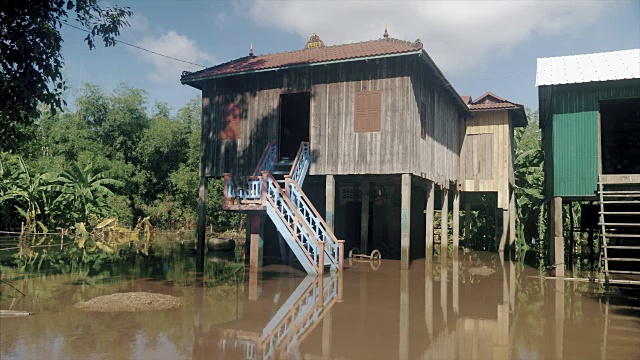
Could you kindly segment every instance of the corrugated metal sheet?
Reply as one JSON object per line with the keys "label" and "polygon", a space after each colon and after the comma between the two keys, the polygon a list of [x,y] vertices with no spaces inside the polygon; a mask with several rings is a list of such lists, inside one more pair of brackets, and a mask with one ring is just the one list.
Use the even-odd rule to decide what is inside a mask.
{"label": "corrugated metal sheet", "polygon": [[571,56],[541,58],[537,59],[536,86],[579,83],[614,80],[629,79],[636,79],[640,78],[640,49],[639,49]]}
{"label": "corrugated metal sheet", "polygon": [[[546,166],[547,194],[551,196],[576,197],[583,197],[594,196],[597,188],[598,166],[598,114],[601,101],[640,97],[640,79],[636,80],[625,80],[596,83],[554,86],[552,95],[551,116],[552,122],[551,126],[544,126],[544,146]],[[540,98],[541,104],[546,99]]]}

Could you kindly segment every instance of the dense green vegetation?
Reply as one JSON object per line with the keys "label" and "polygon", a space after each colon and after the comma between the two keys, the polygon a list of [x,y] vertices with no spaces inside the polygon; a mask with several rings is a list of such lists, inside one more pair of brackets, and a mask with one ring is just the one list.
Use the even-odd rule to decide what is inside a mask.
{"label": "dense green vegetation", "polygon": [[116,6],[102,6],[98,0],[42,0],[36,1],[2,0],[0,4],[0,81],[0,140],[0,151],[9,151],[34,135],[32,124],[42,114],[43,104],[54,113],[65,106],[63,95],[65,88],[62,72],[64,61],[61,51],[63,40],[59,29],[70,20],[74,21],[72,26],[86,32],[84,40],[91,50],[96,47],[96,38],[101,39],[105,46],[114,46],[120,33],[120,29],[128,25],[127,20],[132,14],[128,7]]}
{"label": "dense green vegetation", "polygon": [[[197,217],[201,106],[199,98],[194,98],[172,116],[172,109],[165,103],[149,104],[146,92],[123,84],[109,93],[96,86],[87,84],[79,91],[74,103],[74,109],[55,113],[46,111],[30,125],[29,131],[35,134],[31,140],[22,142],[9,152],[0,152],[0,229],[19,229],[23,221],[29,229],[41,231],[58,227],[68,228],[79,222],[95,223],[106,217],[117,216],[123,225],[133,226],[140,217],[148,217],[156,228],[192,228]],[[239,226],[240,219],[237,215],[216,210],[216,206],[221,204],[222,184],[220,179],[210,179],[208,222],[216,227],[228,228]]]}

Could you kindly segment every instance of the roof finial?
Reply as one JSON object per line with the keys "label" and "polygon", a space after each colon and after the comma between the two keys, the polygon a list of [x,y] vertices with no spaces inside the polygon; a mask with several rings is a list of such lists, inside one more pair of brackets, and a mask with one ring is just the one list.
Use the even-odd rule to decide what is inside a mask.
{"label": "roof finial", "polygon": [[385,28],[383,36],[384,38],[388,38],[389,36],[388,31],[387,24],[385,21]]}
{"label": "roof finial", "polygon": [[249,56],[254,56],[253,48],[252,43],[251,41],[250,45]]}

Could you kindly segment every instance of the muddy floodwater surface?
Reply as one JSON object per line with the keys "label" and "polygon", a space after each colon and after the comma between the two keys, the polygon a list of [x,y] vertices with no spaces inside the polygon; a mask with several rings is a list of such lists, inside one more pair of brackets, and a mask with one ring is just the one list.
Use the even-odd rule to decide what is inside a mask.
{"label": "muddy floodwater surface", "polygon": [[[3,277],[25,293],[25,297],[3,284],[0,309],[32,312],[30,316],[0,317],[0,358],[5,359],[518,359],[640,359],[640,294],[630,289],[606,289],[595,283],[541,279],[538,269],[485,252],[462,253],[427,263],[423,260],[412,261],[410,270],[400,271],[400,261],[386,260],[377,263],[345,261],[346,269],[342,274],[328,274],[321,278],[309,276],[289,264],[268,264],[255,272],[246,267],[237,253],[208,255],[205,275],[198,279],[194,273],[194,258],[186,256],[190,245],[168,242],[145,255],[125,257],[90,268],[64,269],[43,266],[37,271],[22,271],[14,267],[2,267]],[[168,295],[180,299],[180,305],[163,310],[135,311],[86,311],[75,305],[106,295],[139,292]]]}

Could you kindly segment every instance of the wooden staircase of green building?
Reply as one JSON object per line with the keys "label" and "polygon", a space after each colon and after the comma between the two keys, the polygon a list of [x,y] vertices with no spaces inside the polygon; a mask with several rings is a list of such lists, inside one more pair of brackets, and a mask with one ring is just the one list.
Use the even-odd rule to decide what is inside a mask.
{"label": "wooden staircase of green building", "polygon": [[640,284],[640,181],[626,182],[616,182],[604,181],[601,175],[598,187],[600,207],[599,222],[601,229],[602,244],[601,255],[603,263],[605,279],[606,283],[623,284]]}
{"label": "wooden staircase of green building", "polygon": [[260,211],[266,213],[302,265],[309,274],[323,274],[325,266],[329,266],[332,271],[341,270],[344,256],[343,241],[337,239],[322,217],[315,208],[302,189],[303,184],[312,162],[308,142],[302,142],[294,161],[278,161],[276,144],[268,144],[253,175],[245,178],[235,178],[229,174],[225,174],[223,209],[250,212]]}

